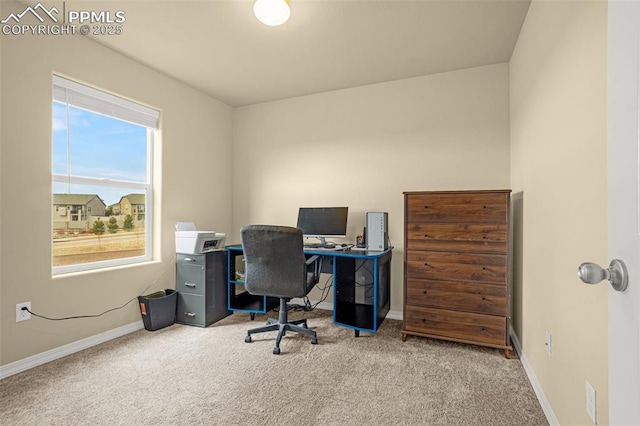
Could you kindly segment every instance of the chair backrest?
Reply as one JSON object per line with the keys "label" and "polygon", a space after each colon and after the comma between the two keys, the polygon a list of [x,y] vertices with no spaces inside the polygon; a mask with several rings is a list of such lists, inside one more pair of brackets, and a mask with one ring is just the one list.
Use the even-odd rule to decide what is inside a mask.
{"label": "chair backrest", "polygon": [[249,293],[284,298],[303,297],[307,294],[305,257],[303,250],[303,238],[302,231],[297,228],[282,226],[260,225],[249,225],[241,229],[241,237],[244,255],[245,269],[245,287]]}

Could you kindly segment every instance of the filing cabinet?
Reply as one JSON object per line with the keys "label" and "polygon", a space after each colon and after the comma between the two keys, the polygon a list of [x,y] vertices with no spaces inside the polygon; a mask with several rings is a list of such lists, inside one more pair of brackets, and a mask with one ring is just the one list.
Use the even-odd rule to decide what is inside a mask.
{"label": "filing cabinet", "polygon": [[176,289],[178,293],[178,298],[176,316],[176,322],[189,325],[206,327],[232,313],[227,308],[227,251],[217,251],[204,254],[176,254]]}
{"label": "filing cabinet", "polygon": [[442,339],[503,349],[507,358],[511,349],[509,336],[510,292],[510,261],[511,253],[509,243],[510,190],[505,190],[491,191],[405,192],[405,252],[403,341],[410,335]]}

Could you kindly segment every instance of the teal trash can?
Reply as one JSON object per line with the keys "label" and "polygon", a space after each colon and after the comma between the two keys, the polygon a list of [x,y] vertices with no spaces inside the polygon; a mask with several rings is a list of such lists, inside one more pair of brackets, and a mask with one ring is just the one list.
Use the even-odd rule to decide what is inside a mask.
{"label": "teal trash can", "polygon": [[150,331],[154,331],[174,324],[176,319],[177,299],[177,292],[172,289],[167,289],[150,294],[138,297],[141,315],[145,329]]}

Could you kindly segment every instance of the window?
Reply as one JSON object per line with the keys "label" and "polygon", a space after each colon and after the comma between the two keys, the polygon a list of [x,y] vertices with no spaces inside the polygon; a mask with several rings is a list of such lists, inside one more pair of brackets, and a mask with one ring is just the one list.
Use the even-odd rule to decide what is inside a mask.
{"label": "window", "polygon": [[[58,76],[53,75],[52,151],[52,269],[54,274],[102,268],[151,260],[152,244],[152,204],[153,142],[159,116],[156,110]],[[138,215],[131,211],[130,205],[138,205]]]}

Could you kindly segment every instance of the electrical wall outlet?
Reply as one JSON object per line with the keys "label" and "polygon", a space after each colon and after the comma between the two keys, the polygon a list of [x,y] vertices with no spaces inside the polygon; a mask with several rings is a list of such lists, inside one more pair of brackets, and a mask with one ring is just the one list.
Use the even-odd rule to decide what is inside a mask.
{"label": "electrical wall outlet", "polygon": [[596,392],[594,387],[586,380],[586,410],[594,425],[598,424],[597,423],[596,410]]}
{"label": "electrical wall outlet", "polygon": [[31,319],[31,314],[27,311],[21,308],[25,307],[30,310],[31,310],[31,302],[23,302],[21,303],[16,304],[16,322],[18,322],[27,320]]}
{"label": "electrical wall outlet", "polygon": [[551,334],[549,331],[545,331],[545,351],[549,358],[552,356],[552,339]]}

